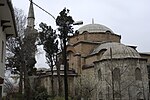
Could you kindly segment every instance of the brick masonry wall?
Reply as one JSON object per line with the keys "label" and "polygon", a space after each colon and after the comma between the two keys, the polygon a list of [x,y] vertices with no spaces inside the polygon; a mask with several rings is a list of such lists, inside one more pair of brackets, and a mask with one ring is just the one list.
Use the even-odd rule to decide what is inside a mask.
{"label": "brick masonry wall", "polygon": [[71,44],[75,44],[79,42],[80,41],[84,41],[87,40],[85,41],[98,42],[107,41],[120,42],[121,36],[116,34],[113,34],[109,33],[111,34],[105,33],[89,33],[87,32],[83,34],[80,34],[70,37],[69,42]]}

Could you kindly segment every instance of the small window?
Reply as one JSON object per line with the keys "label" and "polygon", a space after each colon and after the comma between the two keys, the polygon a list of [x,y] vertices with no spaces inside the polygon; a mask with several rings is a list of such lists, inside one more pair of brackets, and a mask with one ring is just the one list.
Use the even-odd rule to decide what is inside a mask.
{"label": "small window", "polygon": [[88,38],[88,34],[86,33],[84,33],[84,40],[87,40]]}
{"label": "small window", "polygon": [[102,78],[101,68],[100,70],[99,68],[98,73],[98,79],[101,80]]}
{"label": "small window", "polygon": [[1,62],[3,62],[4,52],[4,41],[2,41],[2,47],[1,58]]}
{"label": "small window", "polygon": [[115,68],[113,71],[113,80],[116,81],[120,81],[120,69],[119,68]]}
{"label": "small window", "polygon": [[142,79],[141,72],[140,68],[136,68],[135,71],[135,78],[136,80],[140,80],[141,82]]}

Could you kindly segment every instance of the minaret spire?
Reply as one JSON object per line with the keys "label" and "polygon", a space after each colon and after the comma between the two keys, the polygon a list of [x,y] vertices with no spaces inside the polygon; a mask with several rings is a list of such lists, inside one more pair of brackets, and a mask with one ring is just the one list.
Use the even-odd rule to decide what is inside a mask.
{"label": "minaret spire", "polygon": [[35,21],[34,12],[33,4],[32,0],[30,0],[30,5],[28,15],[27,22],[28,20],[27,25],[27,27],[34,28],[34,19]]}
{"label": "minaret spire", "polygon": [[92,24],[94,24],[94,18],[92,18]]}

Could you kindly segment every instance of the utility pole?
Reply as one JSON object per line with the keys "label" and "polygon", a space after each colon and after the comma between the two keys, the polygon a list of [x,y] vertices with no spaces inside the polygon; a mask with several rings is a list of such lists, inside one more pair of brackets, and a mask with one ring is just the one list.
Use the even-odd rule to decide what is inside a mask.
{"label": "utility pole", "polygon": [[[67,44],[68,31],[67,32],[68,28],[67,25],[64,25],[63,28],[63,46],[64,44],[63,53],[63,57],[64,71],[64,82],[65,96],[65,100],[68,100],[68,67],[70,66],[67,66],[67,46],[66,42]],[[81,21],[77,21],[79,22],[74,22],[73,25],[80,25],[84,23]]]}
{"label": "utility pole", "polygon": [[66,42],[68,32],[66,30],[66,25],[64,25],[63,28],[63,46],[64,44],[63,53],[63,57],[64,71],[64,82],[65,96],[65,100],[68,100],[68,78],[67,78],[68,76],[67,71],[68,73],[68,69],[67,66],[68,68],[67,63],[67,51],[66,53],[67,49],[66,43],[67,41]]}

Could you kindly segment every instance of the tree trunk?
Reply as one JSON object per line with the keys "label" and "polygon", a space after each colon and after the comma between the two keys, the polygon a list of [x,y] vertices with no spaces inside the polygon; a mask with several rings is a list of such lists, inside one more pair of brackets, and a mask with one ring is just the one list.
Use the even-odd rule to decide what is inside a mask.
{"label": "tree trunk", "polygon": [[[52,97],[54,97],[54,95],[55,93],[54,92],[53,60],[51,59],[51,73],[52,73],[51,84],[52,85]],[[51,57],[52,58],[52,57]]]}
{"label": "tree trunk", "polygon": [[64,71],[64,84],[65,96],[65,100],[68,100],[68,78],[67,71],[68,73],[67,62],[67,51],[66,53],[67,49],[67,44],[66,46],[67,40],[66,41],[67,37],[67,33],[68,34],[66,30],[67,30],[67,27],[66,26],[62,27],[64,28],[63,35],[63,46],[64,44],[63,53],[63,57]]}
{"label": "tree trunk", "polygon": [[25,100],[32,100],[31,97],[30,84],[28,75],[27,70],[25,62],[23,66],[24,66],[24,92],[25,98],[24,96]]}
{"label": "tree trunk", "polygon": [[19,94],[21,97],[22,100],[23,98],[22,94],[23,90],[23,83],[22,85],[23,79],[23,71],[21,70],[23,70],[21,66],[20,67],[20,75],[19,88]]}
{"label": "tree trunk", "polygon": [[58,95],[61,96],[62,96],[62,89],[63,91],[62,87],[62,83],[60,73],[60,64],[61,66],[60,62],[57,61],[57,57],[56,60],[57,73],[58,79],[57,77],[58,81]]}

